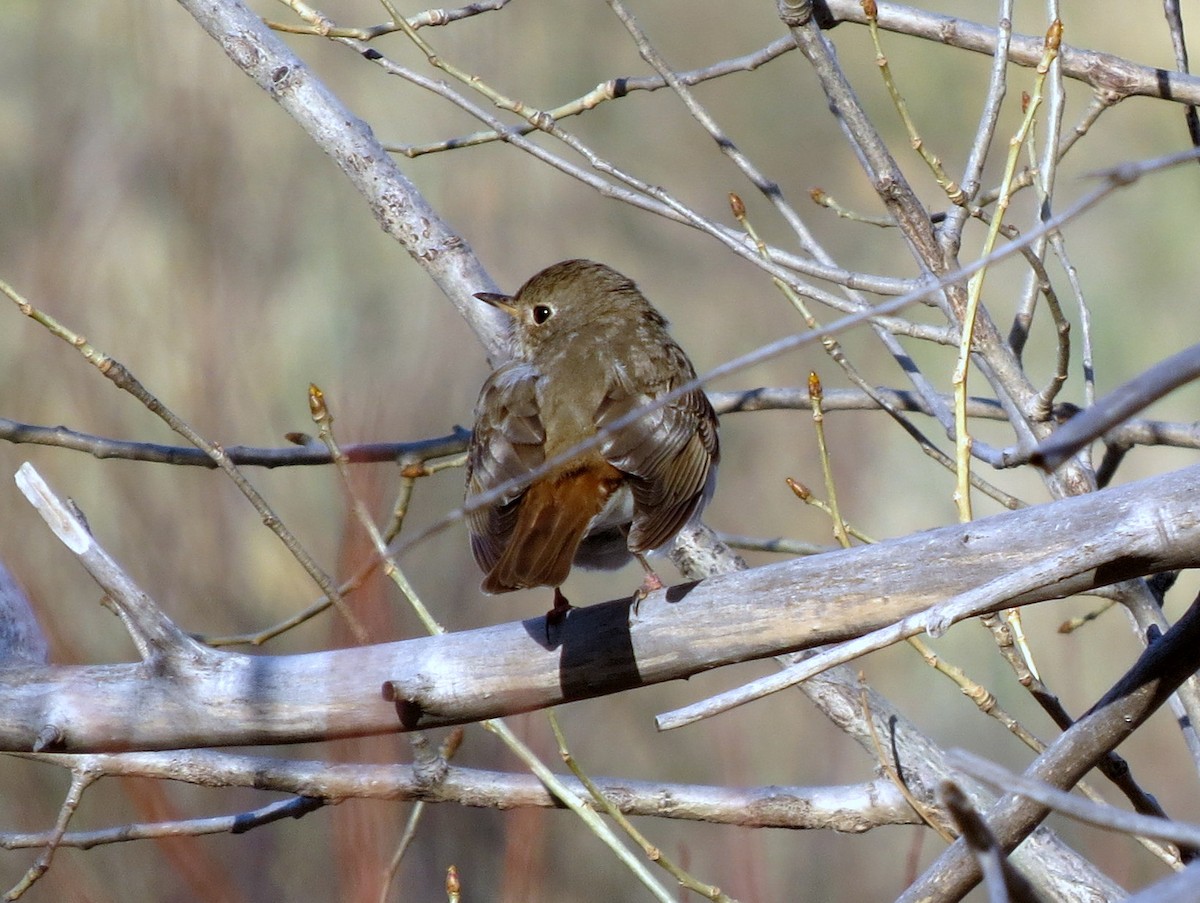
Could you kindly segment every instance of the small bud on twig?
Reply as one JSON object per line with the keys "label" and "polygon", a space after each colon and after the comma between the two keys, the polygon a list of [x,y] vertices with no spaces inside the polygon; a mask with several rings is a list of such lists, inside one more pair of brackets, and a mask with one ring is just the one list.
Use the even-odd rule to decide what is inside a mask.
{"label": "small bud on twig", "polygon": [[730,206],[734,217],[740,221],[744,219],[746,215],[746,209],[743,201],[738,194],[730,191],[729,198]]}
{"label": "small bud on twig", "polygon": [[314,384],[310,383],[308,395],[308,400],[312,419],[319,424],[333,420],[329,414],[324,398],[322,390]]}
{"label": "small bud on twig", "polygon": [[804,484],[800,483],[792,478],[788,477],[786,483],[796,496],[803,501],[807,501],[811,496],[811,492]]}

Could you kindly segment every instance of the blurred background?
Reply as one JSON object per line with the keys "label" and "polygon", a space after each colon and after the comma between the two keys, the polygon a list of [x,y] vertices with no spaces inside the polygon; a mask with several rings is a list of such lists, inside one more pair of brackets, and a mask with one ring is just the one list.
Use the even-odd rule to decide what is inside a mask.
{"label": "blurred background", "polygon": [[[472,333],[405,252],[385,236],[343,175],[174,3],[135,0],[79,5],[7,0],[0,8],[0,277],[129,368],[165,403],[214,442],[278,447],[288,431],[314,432],[305,401],[309,381],[326,391],[341,443],[417,440],[466,426],[488,365]],[[185,629],[213,636],[261,629],[306,606],[320,594],[228,480],[212,470],[98,459],[58,448],[0,444],[0,557],[29,592],[59,663],[130,661],[135,651],[93,584],[20,496],[10,477],[26,459],[84,510],[98,538]],[[399,162],[507,292],[543,266],[566,257],[595,257],[630,275],[673,323],[674,334],[702,371],[804,325],[765,275],[698,233],[605,198],[506,145],[496,143]],[[353,801],[247,834],[64,850],[28,900],[377,900],[379,874],[398,842],[408,804]],[[569,706],[558,713],[576,754],[591,774],[727,785],[823,785],[870,780],[876,764],[793,691],[665,736],[654,731],[653,715],[774,669],[755,662],[670,685]],[[1200,180],[1193,164],[1144,179],[1070,227],[1066,239],[1094,317],[1098,388],[1103,392],[1196,340]],[[840,219],[807,201],[814,186],[867,215],[883,212],[800,56],[794,52],[763,67],[695,89],[727,132],[786,193],[842,267],[904,278],[917,272],[897,233]],[[438,900],[446,867],[456,863],[470,900],[641,900],[632,879],[569,814],[471,809],[430,806],[388,900]],[[658,822],[639,823],[655,843],[740,900],[891,900],[942,846],[928,829],[895,826],[855,836]],[[445,58],[536,108],[553,108],[611,78],[650,71],[606,5],[526,2],[423,34]],[[666,90],[631,95],[564,124],[608,159],[728,225],[727,192],[738,191],[765,239],[794,250],[786,228]],[[130,440],[182,444],[163,424],[5,300],[0,305],[0,417]],[[811,420],[805,411],[725,416],[720,488],[705,520],[720,531],[833,544],[828,519],[794,499],[783,478],[822,485]],[[843,514],[863,531],[881,539],[954,522],[953,483],[880,413],[837,413],[826,422]],[[885,48],[915,120],[952,175],[961,172],[983,101],[991,59],[891,34]],[[469,134],[477,125],[459,111],[332,43],[290,34],[286,39],[386,144],[416,144]],[[1075,599],[1026,611],[1027,630],[1046,679],[1076,714],[1092,703],[1140,651],[1117,611],[1068,637],[1054,628],[1098,603]],[[1029,755],[905,646],[863,660],[868,679],[940,743],[968,746],[1016,767]],[[773,4],[634,4],[644,28],[677,71],[747,53],[784,34]],[[344,577],[368,552],[331,469],[251,470],[256,485],[324,568]],[[442,532],[402,561],[414,585],[450,630],[528,617],[548,607],[544,591],[484,598],[462,528]],[[1088,172],[1188,146],[1181,107],[1134,97],[1105,114],[1059,171],[1058,210],[1092,187]],[[86,794],[75,828],[243,811],[265,803],[265,794],[109,779]],[[1066,42],[1173,69],[1159,4],[1064,4]],[[880,79],[866,29],[844,24],[829,34],[864,104],[931,210],[946,204],[908,145]],[[1195,818],[1200,793],[1178,734],[1164,711],[1123,748],[1139,780],[1178,816]],[[50,827],[69,780],[60,770],[8,758],[0,765],[1,831]],[[1023,696],[979,624],[966,622],[935,645],[1048,739],[1056,732]],[[847,384],[837,367],[812,346],[721,381],[714,390],[801,385],[815,368],[829,389]],[[1134,888],[1164,874],[1134,843],[1052,821],[1118,881]],[[422,633],[393,590],[375,583],[354,600],[377,643]],[[279,751],[279,755],[355,761],[408,761],[409,741],[392,737]],[[462,472],[453,469],[419,483],[408,525],[418,530],[461,502]],[[866,329],[841,337],[850,357],[875,384],[906,387],[902,374]],[[266,653],[322,649],[351,642],[331,614],[271,642]],[[984,301],[1005,330],[1025,272],[1009,263],[992,271]],[[636,585],[636,572],[572,576],[567,592],[575,602],[606,600]],[[1195,462],[1194,451],[1136,450],[1117,476],[1119,483]],[[357,467],[357,488],[384,518],[400,481],[393,465]],[[483,730],[470,727],[457,763],[515,770],[521,766]],[[994,184],[1032,72],[1014,67],[988,183]],[[906,344],[935,386],[948,389],[954,351]],[[388,17],[378,4],[347,0],[322,10],[338,24],[373,25]],[[1154,406],[1149,416],[1193,422],[1200,394],[1193,385]],[[1025,358],[1038,381],[1049,374],[1050,329],[1039,318]],[[397,62],[438,77],[401,34],[373,45]],[[544,714],[512,719],[534,749],[556,756]],[[1032,504],[1047,499],[1036,477],[1006,472],[993,480]],[[23,851],[0,854],[0,884],[11,887],[35,857]],[[1069,82],[1064,130],[1074,127],[1091,91]],[[1019,3],[1016,31],[1043,33],[1042,6]],[[989,5],[944,2],[924,7],[985,18]],[[1082,402],[1077,346],[1063,400]],[[1196,591],[1186,578],[1171,596],[1173,618]],[[264,17],[296,22],[286,6],[257,3]],[[1032,219],[1028,193],[1010,215],[1024,229]],[[1197,21],[1200,3],[1183,2],[1184,22]],[[1012,436],[999,427],[983,434],[1003,446]],[[911,317],[936,324],[936,311],[920,308]],[[977,516],[999,510],[979,496]],[[1050,268],[1066,300],[1061,266]]]}

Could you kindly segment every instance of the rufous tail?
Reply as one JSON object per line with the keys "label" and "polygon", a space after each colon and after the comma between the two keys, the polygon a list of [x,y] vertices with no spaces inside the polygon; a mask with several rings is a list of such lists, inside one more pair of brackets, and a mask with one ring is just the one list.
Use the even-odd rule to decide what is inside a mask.
{"label": "rufous tail", "polygon": [[608,497],[619,483],[621,474],[609,465],[604,464],[559,475],[532,483],[522,500],[516,525],[501,556],[482,582],[484,592],[495,593],[538,586],[558,586],[565,581],[580,543],[591,521],[603,508]]}

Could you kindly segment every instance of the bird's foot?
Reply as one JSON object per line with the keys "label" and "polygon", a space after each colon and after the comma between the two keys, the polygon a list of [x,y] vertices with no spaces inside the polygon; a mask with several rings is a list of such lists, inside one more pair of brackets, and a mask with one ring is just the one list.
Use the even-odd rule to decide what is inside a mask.
{"label": "bird's foot", "polygon": [[659,590],[664,589],[664,584],[661,579],[654,571],[650,570],[646,574],[641,584],[635,593],[635,596],[639,601],[647,596],[652,592]]}
{"label": "bird's foot", "polygon": [[646,563],[642,558],[638,556],[646,570],[645,578],[632,596],[632,609],[631,613],[633,617],[637,616],[640,602],[652,592],[665,588],[661,579]]}

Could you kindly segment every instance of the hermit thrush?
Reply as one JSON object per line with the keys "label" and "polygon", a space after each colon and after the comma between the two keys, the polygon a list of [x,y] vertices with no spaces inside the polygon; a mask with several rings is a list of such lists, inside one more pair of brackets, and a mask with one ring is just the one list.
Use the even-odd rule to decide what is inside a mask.
{"label": "hermit thrush", "polygon": [[521,479],[548,460],[599,434],[596,446],[476,510],[467,517],[473,555],[486,574],[481,587],[490,594],[543,585],[555,588],[554,614],[564,614],[569,605],[559,589],[574,563],[591,568],[616,568],[636,556],[647,572],[637,598],[662,585],[641,554],[665,545],[705,505],[714,487],[719,453],[716,416],[705,394],[697,388],[611,432],[606,427],[694,378],[694,368],[681,348],[668,336],[666,319],[650,305],[633,282],[605,265],[585,260],[570,260],[551,265],[528,280],[514,296],[480,292],[476,297],[508,313],[511,360],[494,371],[482,386],[468,458],[466,503],[514,479]]}

